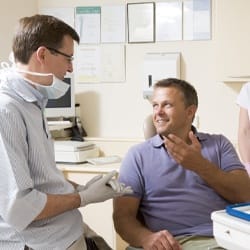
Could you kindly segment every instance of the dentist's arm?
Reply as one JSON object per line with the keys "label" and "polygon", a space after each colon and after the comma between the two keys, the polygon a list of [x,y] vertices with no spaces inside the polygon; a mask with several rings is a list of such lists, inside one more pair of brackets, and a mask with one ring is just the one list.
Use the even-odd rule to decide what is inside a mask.
{"label": "dentist's arm", "polygon": [[123,185],[113,178],[117,175],[117,171],[113,171],[104,176],[100,175],[96,176],[87,183],[81,191],[75,193],[62,195],[57,195],[47,194],[47,201],[45,206],[41,213],[37,216],[35,220],[38,220],[52,217],[60,214],[64,212],[84,206],[91,203],[103,202],[103,201],[119,196],[132,193],[132,189]]}

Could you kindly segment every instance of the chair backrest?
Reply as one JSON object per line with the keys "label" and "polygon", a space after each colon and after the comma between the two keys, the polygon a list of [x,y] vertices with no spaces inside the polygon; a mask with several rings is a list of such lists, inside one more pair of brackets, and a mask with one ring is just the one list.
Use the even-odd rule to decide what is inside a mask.
{"label": "chair backrest", "polygon": [[152,116],[153,115],[148,115],[145,119],[143,125],[144,138],[147,139],[157,134],[156,130],[153,123]]}

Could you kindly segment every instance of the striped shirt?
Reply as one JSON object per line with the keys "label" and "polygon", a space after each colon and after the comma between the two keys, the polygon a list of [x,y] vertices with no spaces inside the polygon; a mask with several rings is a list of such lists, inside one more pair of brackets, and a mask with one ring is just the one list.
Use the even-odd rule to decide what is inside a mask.
{"label": "striped shirt", "polygon": [[43,111],[47,101],[39,92],[28,83],[18,74],[13,71],[8,71],[0,75],[0,249],[8,250],[14,250],[24,249],[25,244],[26,245],[37,250],[60,250],[65,249],[83,234],[81,213],[77,209],[72,210],[51,218],[32,222],[41,212],[46,204],[47,198],[46,193],[51,194],[65,194],[74,192],[74,188],[70,183],[66,181],[63,175],[56,167],[54,156],[53,142],[43,115]]}

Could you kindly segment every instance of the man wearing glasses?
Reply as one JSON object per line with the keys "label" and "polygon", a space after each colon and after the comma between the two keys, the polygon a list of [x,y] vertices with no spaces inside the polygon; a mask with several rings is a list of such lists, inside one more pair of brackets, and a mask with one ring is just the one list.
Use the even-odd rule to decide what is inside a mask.
{"label": "man wearing glasses", "polygon": [[65,180],[63,175],[55,166],[53,143],[43,115],[44,109],[48,99],[57,99],[67,91],[68,86],[62,81],[66,73],[73,71],[72,63],[74,51],[74,41],[79,43],[79,37],[75,30],[65,23],[51,16],[41,15],[37,15],[30,17],[25,17],[20,20],[13,41],[12,47],[15,60],[15,67],[0,71],[0,169],[0,249],[16,249],[56,250],[111,249],[104,241],[93,232],[91,238],[86,237],[90,230],[87,225],[83,223],[81,215],[77,208],[85,206],[91,203],[101,202],[111,198],[131,192],[130,188],[123,185],[114,178],[116,173],[112,172],[104,176],[97,176],[85,185],[79,185]]}

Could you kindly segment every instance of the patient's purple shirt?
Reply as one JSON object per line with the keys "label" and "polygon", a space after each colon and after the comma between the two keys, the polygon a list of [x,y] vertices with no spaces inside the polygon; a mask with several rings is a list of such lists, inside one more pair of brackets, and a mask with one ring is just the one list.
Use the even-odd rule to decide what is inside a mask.
{"label": "patient's purple shirt", "polygon": [[[169,155],[164,146],[161,136],[157,135],[140,144],[134,146],[129,150],[122,163],[119,180],[134,189],[134,196],[141,199],[140,208],[140,212],[144,220],[147,227],[154,231],[166,229],[175,236],[180,235],[198,235],[213,236],[212,223],[210,216],[212,211],[224,209],[230,202],[224,199],[205,183],[201,177],[194,172],[186,169],[180,165]],[[202,147],[202,155],[207,159],[215,164],[222,170],[227,172],[236,169],[244,169],[233,146],[229,140],[222,135],[214,135],[202,133],[196,133]]]}

